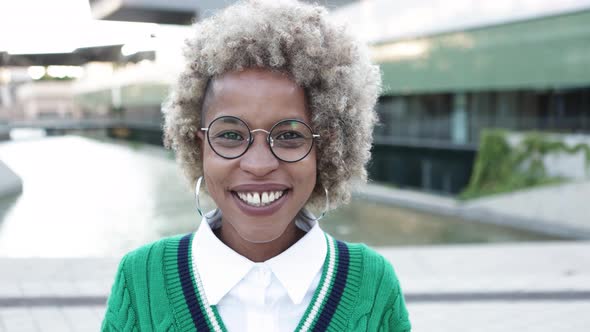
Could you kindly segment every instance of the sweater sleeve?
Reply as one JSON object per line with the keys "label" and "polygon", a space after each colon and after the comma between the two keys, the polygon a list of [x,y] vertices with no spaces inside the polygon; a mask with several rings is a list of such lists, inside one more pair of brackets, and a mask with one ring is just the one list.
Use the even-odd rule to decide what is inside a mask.
{"label": "sweater sleeve", "polygon": [[390,263],[384,260],[385,265],[384,272],[383,283],[386,283],[381,287],[388,288],[392,288],[392,290],[388,297],[387,304],[384,309],[380,331],[386,332],[407,332],[411,331],[411,326],[407,309],[399,281]]}
{"label": "sweater sleeve", "polygon": [[405,304],[403,296],[398,286],[398,291],[396,295],[389,301],[390,305],[384,312],[382,320],[382,325],[381,329],[383,332],[387,331],[398,332],[407,332],[411,331],[411,325],[408,317],[408,313]]}
{"label": "sweater sleeve", "polygon": [[128,288],[129,286],[126,278],[127,264],[128,254],[120,262],[112,289],[108,299],[105,315],[102,325],[101,331],[105,332],[116,331],[138,331],[137,324],[137,312]]}

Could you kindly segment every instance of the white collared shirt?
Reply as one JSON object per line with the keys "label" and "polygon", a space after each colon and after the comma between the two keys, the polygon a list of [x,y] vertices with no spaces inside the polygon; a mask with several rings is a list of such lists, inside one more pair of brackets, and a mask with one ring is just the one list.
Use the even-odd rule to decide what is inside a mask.
{"label": "white collared shirt", "polygon": [[296,220],[296,225],[307,233],[301,239],[279,255],[261,263],[256,263],[235,252],[216,237],[212,230],[220,227],[221,218],[220,214],[210,213],[204,218],[195,234],[192,247],[193,267],[200,275],[205,295],[210,305],[216,305],[223,322],[229,331],[294,331],[312,299],[320,280],[327,249],[326,239],[317,222],[301,217]]}

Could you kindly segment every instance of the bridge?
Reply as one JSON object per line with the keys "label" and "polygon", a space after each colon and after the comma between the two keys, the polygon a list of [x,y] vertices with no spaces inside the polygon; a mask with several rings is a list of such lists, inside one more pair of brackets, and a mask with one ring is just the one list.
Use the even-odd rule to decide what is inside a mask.
{"label": "bridge", "polygon": [[162,121],[161,117],[147,117],[143,118],[129,117],[110,117],[70,118],[36,119],[34,120],[20,120],[5,122],[0,121],[0,141],[12,139],[10,134],[13,129],[44,129],[48,135],[61,135],[69,132],[97,130],[104,130],[109,137],[132,140],[157,145],[163,145],[162,138]]}
{"label": "bridge", "polygon": [[97,117],[95,118],[85,118],[77,119],[73,118],[22,120],[11,121],[4,124],[0,124],[0,128],[7,130],[26,128],[29,129],[41,129],[59,131],[83,130],[106,129],[120,127],[124,127],[151,130],[161,130],[161,124],[160,119],[142,119],[126,118],[104,117]]}

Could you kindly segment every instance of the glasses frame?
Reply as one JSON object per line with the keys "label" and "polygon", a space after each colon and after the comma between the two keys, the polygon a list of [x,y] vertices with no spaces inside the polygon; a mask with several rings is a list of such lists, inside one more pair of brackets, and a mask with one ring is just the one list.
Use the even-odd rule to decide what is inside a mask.
{"label": "glasses frame", "polygon": [[[247,152],[254,141],[254,133],[259,132],[263,132],[267,134],[266,141],[271,152],[278,160],[288,163],[292,163],[300,161],[309,155],[313,147],[315,140],[321,136],[319,134],[315,134],[310,126],[301,120],[289,118],[281,120],[274,124],[269,131],[260,128],[258,129],[251,129],[245,121],[235,116],[231,116],[227,115],[218,117],[211,121],[207,128],[202,128],[199,130],[206,132],[207,140],[209,145],[214,152],[219,156],[225,159],[231,160],[239,158]],[[312,142],[308,150],[303,157],[296,160],[292,161],[285,160],[277,156],[273,149],[273,141],[270,135],[275,128],[280,124],[287,121],[295,121],[302,124],[309,129],[312,134]],[[209,132],[211,125],[215,123],[218,120],[223,118],[232,118],[237,120],[241,122],[245,125],[248,130],[249,134],[248,140],[248,144],[246,148],[242,153],[237,156],[233,157],[227,157],[222,155],[216,151],[212,144],[210,139]]]}

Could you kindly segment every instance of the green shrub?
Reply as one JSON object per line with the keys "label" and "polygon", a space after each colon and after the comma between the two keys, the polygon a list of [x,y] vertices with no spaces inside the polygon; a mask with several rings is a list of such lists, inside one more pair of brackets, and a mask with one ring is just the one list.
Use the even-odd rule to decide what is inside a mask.
{"label": "green shrub", "polygon": [[586,167],[590,169],[590,145],[581,143],[571,147],[560,141],[553,139],[547,134],[536,132],[525,133],[523,140],[515,147],[511,147],[507,139],[508,132],[500,129],[490,129],[482,132],[479,149],[471,178],[467,188],[459,195],[459,199],[470,199],[492,194],[512,192],[517,190],[541,185],[559,183],[566,180],[562,178],[548,176],[543,161],[545,156],[552,153],[562,152],[573,154],[584,150],[586,158]]}

